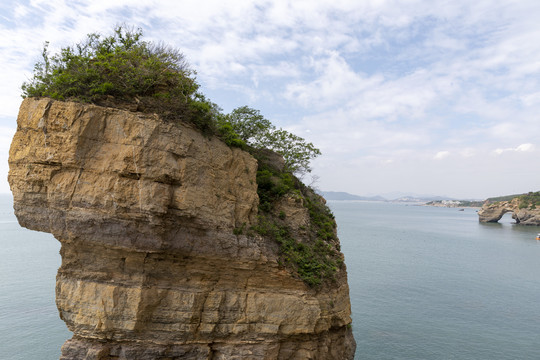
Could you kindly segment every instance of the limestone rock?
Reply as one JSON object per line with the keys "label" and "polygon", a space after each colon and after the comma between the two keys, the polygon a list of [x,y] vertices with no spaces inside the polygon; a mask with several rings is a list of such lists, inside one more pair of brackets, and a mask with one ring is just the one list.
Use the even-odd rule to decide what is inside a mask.
{"label": "limestone rock", "polygon": [[[206,137],[190,126],[166,123],[155,116],[115,109],[47,99],[25,99],[20,108],[17,131],[11,144],[9,181],[14,198],[15,213],[21,225],[30,229],[52,233],[61,243],[62,264],[57,274],[56,301],[60,315],[74,335],[62,348],[62,359],[348,359],[354,358],[355,344],[350,327],[350,302],[345,268],[338,271],[335,283],[314,290],[278,263],[277,243],[258,235],[236,235],[234,229],[252,226],[257,220],[258,202],[256,178],[257,161],[246,152],[228,147],[217,138]],[[293,227],[298,230],[308,218],[288,199],[281,205],[284,212],[289,210]]]}
{"label": "limestone rock", "polygon": [[478,213],[480,222],[498,222],[504,214],[510,212],[512,213],[512,217],[518,224],[540,226],[540,209],[520,208],[520,203],[519,198],[515,198],[510,201],[501,201],[493,203],[485,203]]}

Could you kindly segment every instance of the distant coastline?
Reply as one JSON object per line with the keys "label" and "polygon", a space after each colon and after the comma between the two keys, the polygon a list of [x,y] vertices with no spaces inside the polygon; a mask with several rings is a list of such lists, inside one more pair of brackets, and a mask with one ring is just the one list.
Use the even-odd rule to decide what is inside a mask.
{"label": "distant coastline", "polygon": [[435,201],[431,201],[424,204],[427,206],[439,207],[456,208],[481,208],[485,201],[481,200],[437,200]]}
{"label": "distant coastline", "polygon": [[540,208],[540,191],[521,194],[508,195],[488,198],[483,200],[475,199],[470,199],[462,200],[439,196],[423,195],[400,193],[392,193],[388,195],[401,195],[397,197],[388,198],[381,195],[371,196],[362,196],[340,191],[321,191],[319,192],[326,200],[335,201],[373,201],[412,204],[422,206],[442,207],[451,208],[474,208],[483,209],[494,205],[501,206],[512,201],[517,201],[515,212],[519,210],[527,210],[535,212]]}
{"label": "distant coastline", "polygon": [[411,203],[421,205],[440,207],[481,207],[484,202],[483,200],[458,200],[440,196],[409,194],[401,194],[398,196],[388,198],[381,195],[371,196],[362,196],[340,191],[321,191],[319,192],[326,200],[335,201],[374,201],[400,203]]}
{"label": "distant coastline", "polygon": [[353,200],[364,201],[386,201],[388,200],[381,196],[368,196],[370,197],[356,195],[345,192],[327,191],[321,191],[320,193],[326,200],[341,201]]}

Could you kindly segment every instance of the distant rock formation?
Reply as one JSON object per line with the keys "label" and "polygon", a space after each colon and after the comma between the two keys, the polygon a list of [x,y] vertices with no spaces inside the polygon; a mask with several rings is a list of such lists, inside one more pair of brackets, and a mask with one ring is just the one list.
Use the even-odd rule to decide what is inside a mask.
{"label": "distant rock formation", "polygon": [[[9,181],[14,198],[15,213],[21,225],[30,229],[52,233],[61,243],[62,264],[58,271],[56,287],[56,302],[61,316],[74,336],[63,345],[61,359],[341,359],[353,359],[356,345],[351,330],[349,290],[345,268],[338,270],[335,281],[312,289],[278,262],[279,245],[273,240],[259,235],[238,234],[235,229],[252,226],[257,221],[258,201],[256,177],[257,161],[247,152],[227,146],[217,138],[206,137],[190,126],[165,123],[156,116],[91,105],[42,99],[25,99],[20,108],[17,131],[11,145]],[[280,207],[296,225],[310,223],[308,213],[296,202],[285,199]]]}
{"label": "distant rock formation", "polygon": [[501,201],[490,203],[486,202],[478,212],[479,220],[480,222],[489,223],[495,223],[499,221],[505,213],[511,212],[513,217],[517,224],[526,225],[531,225],[540,226],[540,209],[525,207],[520,208],[520,199],[517,197],[509,201]]}

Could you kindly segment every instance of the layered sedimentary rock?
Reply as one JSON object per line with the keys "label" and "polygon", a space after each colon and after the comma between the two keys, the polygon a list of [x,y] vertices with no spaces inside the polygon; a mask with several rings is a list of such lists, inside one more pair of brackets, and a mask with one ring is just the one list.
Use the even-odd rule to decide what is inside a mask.
{"label": "layered sedimentary rock", "polygon": [[[13,193],[15,212],[21,225],[30,229],[52,233],[61,243],[62,264],[57,275],[56,300],[60,315],[74,335],[61,347],[63,359],[353,359],[355,346],[350,327],[350,302],[345,268],[338,270],[335,281],[313,289],[278,262],[278,243],[256,234],[239,234],[235,229],[249,227],[257,222],[258,202],[256,178],[257,161],[246,152],[228,147],[218,139],[204,136],[190,126],[165,123],[155,116],[90,105],[41,99],[25,99],[21,105],[17,131],[11,145],[9,182]],[[294,224],[309,223],[309,217],[299,205],[285,199],[279,208],[288,211]]]}
{"label": "layered sedimentary rock", "polygon": [[520,206],[520,198],[515,198],[510,201],[501,201],[493,203],[485,203],[478,213],[480,222],[498,222],[505,213],[512,212],[512,218],[519,224],[540,226],[540,209]]}

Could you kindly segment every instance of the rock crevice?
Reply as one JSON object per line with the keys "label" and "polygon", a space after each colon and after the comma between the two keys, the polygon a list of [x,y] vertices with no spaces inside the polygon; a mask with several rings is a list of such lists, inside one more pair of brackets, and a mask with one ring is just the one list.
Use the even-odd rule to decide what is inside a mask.
{"label": "rock crevice", "polygon": [[[34,230],[50,232],[61,242],[62,264],[57,275],[56,300],[60,315],[74,335],[62,348],[63,359],[353,359],[355,346],[350,327],[350,302],[345,268],[339,270],[334,282],[319,289],[312,289],[278,262],[278,244],[259,235],[234,234],[237,227],[249,227],[257,222],[258,202],[256,178],[257,162],[250,154],[227,146],[217,138],[206,137],[190,126],[167,123],[155,116],[90,105],[46,99],[25,99],[20,108],[17,131],[11,145],[9,181],[14,198],[15,213],[21,225]],[[290,215],[299,224],[309,221],[303,211],[299,210]]]}

